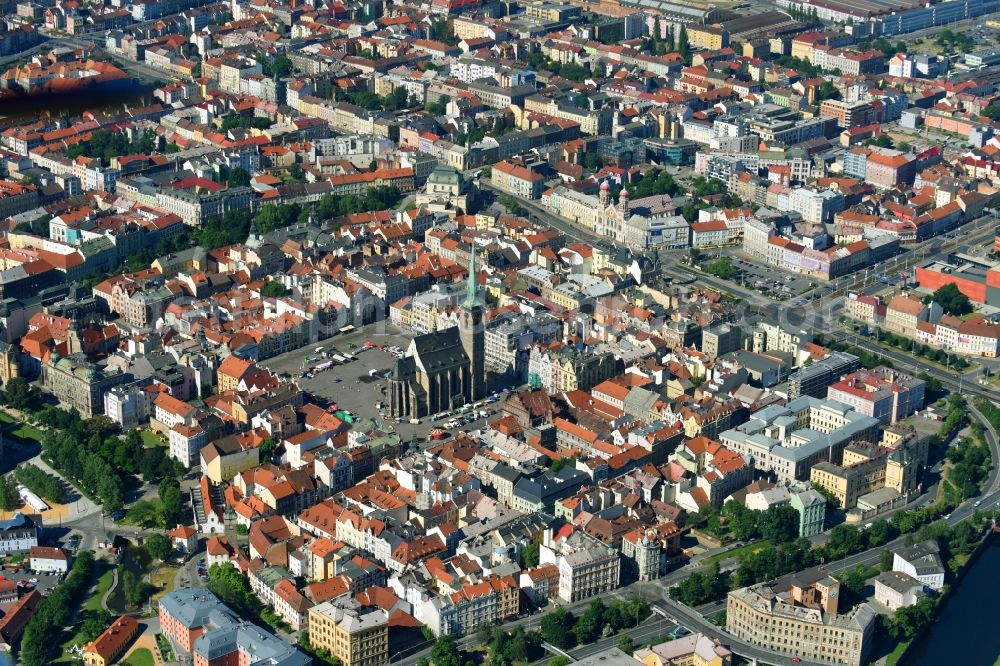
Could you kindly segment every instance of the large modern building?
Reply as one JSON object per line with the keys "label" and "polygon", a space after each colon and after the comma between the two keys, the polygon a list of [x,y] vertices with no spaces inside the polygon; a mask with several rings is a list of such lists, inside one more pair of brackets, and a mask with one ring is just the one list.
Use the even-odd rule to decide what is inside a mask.
{"label": "large modern building", "polygon": [[476,252],[474,246],[470,260],[466,299],[462,304],[459,326],[414,337],[404,358],[398,360],[387,377],[390,416],[415,419],[455,408],[483,397],[486,391],[484,326],[484,311],[476,279]]}
{"label": "large modern building", "polygon": [[742,349],[743,343],[743,330],[737,325],[725,323],[720,323],[702,331],[702,339],[701,350],[705,353],[714,358]]}
{"label": "large modern building", "polygon": [[848,613],[839,614],[840,583],[820,569],[809,569],[769,583],[762,583],[730,592],[727,600],[726,629],[733,636],[767,650],[814,663],[854,666],[865,664],[874,633],[876,612],[867,604],[861,604]]}
{"label": "large modern building", "polygon": [[858,357],[846,352],[834,351],[824,358],[800,369],[788,376],[788,384],[789,398],[793,399],[803,396],[809,396],[821,398],[826,396],[828,387],[841,376],[858,368],[860,364]]}
{"label": "large modern building", "polygon": [[808,479],[811,468],[820,462],[840,460],[841,453],[851,441],[873,442],[878,440],[879,420],[862,414],[839,402],[803,396],[783,406],[774,405],[755,412],[746,423],[723,432],[718,436],[721,442],[747,459],[752,459],[756,470],[764,472],[773,472],[780,481],[788,482]]}
{"label": "large modern building", "polygon": [[783,8],[796,8],[806,12],[816,10],[818,18],[826,21],[864,26],[869,36],[892,36],[937,26],[943,26],[961,20],[973,18],[1000,10],[1000,2],[996,0],[946,0],[936,3],[925,3],[918,0],[874,0],[862,2],[854,2],[823,0],[778,0],[777,6]]}

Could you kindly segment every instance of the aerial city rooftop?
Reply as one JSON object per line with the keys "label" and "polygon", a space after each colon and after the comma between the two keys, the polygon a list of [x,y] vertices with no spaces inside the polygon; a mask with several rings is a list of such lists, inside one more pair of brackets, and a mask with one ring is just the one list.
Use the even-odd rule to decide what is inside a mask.
{"label": "aerial city rooftop", "polygon": [[126,664],[410,666],[522,665],[819,664],[858,666],[965,645],[956,663],[993,663],[992,644],[931,626],[966,570],[986,566],[998,510],[1000,323],[1000,50],[1000,0],[723,2],[403,0],[392,2],[142,0],[131,3],[37,0],[5,4],[0,50],[0,662]]}

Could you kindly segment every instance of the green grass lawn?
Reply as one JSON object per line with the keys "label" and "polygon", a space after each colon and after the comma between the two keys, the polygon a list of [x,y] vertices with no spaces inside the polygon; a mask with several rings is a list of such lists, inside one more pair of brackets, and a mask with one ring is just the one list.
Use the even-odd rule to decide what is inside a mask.
{"label": "green grass lawn", "polygon": [[886,657],[886,666],[895,666],[902,655],[909,645],[910,641],[901,641],[896,646]]}
{"label": "green grass lawn", "polygon": [[[81,616],[90,613],[98,613],[101,609],[101,600],[111,585],[113,578],[113,569],[107,561],[100,559],[95,561],[95,566],[99,575],[93,594],[81,608]],[[63,642],[60,656],[53,663],[72,663],[77,660],[68,652],[73,645],[78,645],[82,648],[84,644],[82,632],[77,630]]]}
{"label": "green grass lawn", "polygon": [[100,576],[98,580],[93,594],[83,606],[84,611],[99,611],[101,608],[101,601],[111,586],[113,581],[113,569],[105,562],[100,562],[100,566],[107,568]]}
{"label": "green grass lawn", "polygon": [[84,646],[84,642],[80,632],[76,632],[64,642],[62,646],[61,654],[55,659],[53,663],[73,663],[75,660],[69,651],[73,645],[77,645],[82,649]]}
{"label": "green grass lawn", "polygon": [[41,431],[34,427],[19,421],[5,412],[0,411],[0,424],[7,426],[18,426],[5,431],[5,435],[9,436],[16,440],[33,440],[37,442],[41,442],[43,436]]}
{"label": "green grass lawn", "polygon": [[713,555],[700,561],[703,567],[708,567],[715,563],[732,557],[741,558],[746,555],[761,550],[770,544],[764,539],[751,544],[747,544],[729,550],[725,552]]}
{"label": "green grass lawn", "polygon": [[147,648],[139,648],[132,653],[123,663],[132,666],[154,666],[155,662],[152,654]]}
{"label": "green grass lawn", "polygon": [[9,434],[22,439],[28,439],[36,441],[40,443],[42,441],[43,435],[40,430],[27,424],[21,424],[19,427],[9,431]]}
{"label": "green grass lawn", "polygon": [[148,429],[142,429],[140,432],[140,436],[145,447],[149,448],[159,446],[164,446],[165,444],[161,441],[156,433]]}
{"label": "green grass lawn", "polygon": [[157,496],[148,500],[142,500],[135,503],[130,507],[120,522],[126,524],[141,526],[145,527],[155,525],[156,523],[156,518],[159,514],[161,505],[161,501]]}

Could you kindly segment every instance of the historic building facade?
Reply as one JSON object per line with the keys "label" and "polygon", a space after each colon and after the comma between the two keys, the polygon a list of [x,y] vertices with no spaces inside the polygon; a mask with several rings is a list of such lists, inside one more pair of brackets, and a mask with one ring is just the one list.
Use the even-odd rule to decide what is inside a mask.
{"label": "historic building facade", "polygon": [[476,278],[476,258],[474,247],[470,261],[466,298],[461,307],[461,314],[458,326],[418,336],[411,341],[406,356],[396,362],[388,378],[389,411],[391,416],[414,419],[453,409],[482,397],[486,391],[484,321],[484,309],[479,296]]}

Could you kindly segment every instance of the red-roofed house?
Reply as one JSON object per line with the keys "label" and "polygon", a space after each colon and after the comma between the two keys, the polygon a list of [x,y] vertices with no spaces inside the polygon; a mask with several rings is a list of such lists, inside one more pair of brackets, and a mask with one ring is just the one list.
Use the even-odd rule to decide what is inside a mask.
{"label": "red-roofed house", "polygon": [[167,535],[170,539],[173,546],[182,550],[188,553],[193,553],[197,548],[197,531],[194,527],[185,525],[177,525],[175,528],[168,531]]}
{"label": "red-roofed house", "polygon": [[85,666],[108,666],[123,654],[128,645],[139,632],[140,625],[132,616],[124,615],[119,617],[96,639],[87,645],[83,651],[83,661]]}

